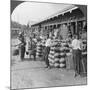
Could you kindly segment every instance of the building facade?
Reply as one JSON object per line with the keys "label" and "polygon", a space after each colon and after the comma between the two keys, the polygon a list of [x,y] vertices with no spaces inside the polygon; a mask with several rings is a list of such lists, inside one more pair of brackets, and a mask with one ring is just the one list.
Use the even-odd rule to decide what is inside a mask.
{"label": "building facade", "polygon": [[31,26],[31,27],[34,31],[38,31],[40,34],[44,36],[49,35],[49,33],[50,33],[54,34],[57,29],[58,29],[59,35],[60,36],[64,39],[68,38],[66,37],[71,37],[75,34],[76,34],[80,37],[82,37],[82,35],[86,37],[86,36],[82,34],[85,33],[86,33],[87,29],[87,16],[85,12],[87,11],[87,6],[79,6],[81,7],[77,6],[74,6],[70,7],[57,13],[56,13],[53,15],[47,18],[46,19],[39,22]]}

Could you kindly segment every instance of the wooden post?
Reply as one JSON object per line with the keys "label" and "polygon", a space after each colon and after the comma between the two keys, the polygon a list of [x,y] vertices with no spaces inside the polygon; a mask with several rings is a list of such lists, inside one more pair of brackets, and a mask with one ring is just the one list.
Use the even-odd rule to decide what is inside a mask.
{"label": "wooden post", "polygon": [[75,30],[76,28],[75,33],[78,34],[77,28],[78,30],[77,24],[77,20],[75,23]]}

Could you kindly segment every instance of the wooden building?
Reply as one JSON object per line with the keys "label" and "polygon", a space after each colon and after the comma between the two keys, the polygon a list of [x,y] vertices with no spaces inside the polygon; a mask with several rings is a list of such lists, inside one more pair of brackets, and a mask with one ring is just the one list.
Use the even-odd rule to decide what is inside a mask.
{"label": "wooden building", "polygon": [[31,26],[31,28],[35,31],[37,31],[41,34],[45,36],[49,34],[50,32],[54,33],[57,28],[59,31],[59,35],[60,33],[63,39],[64,37],[64,39],[68,37],[68,36],[72,37],[74,33],[75,34],[79,34],[77,35],[81,36],[83,32],[85,33],[87,29],[87,6],[82,5],[78,6],[80,5],[75,5],[71,6],[59,12],[55,13],[55,14],[50,16],[43,20]]}

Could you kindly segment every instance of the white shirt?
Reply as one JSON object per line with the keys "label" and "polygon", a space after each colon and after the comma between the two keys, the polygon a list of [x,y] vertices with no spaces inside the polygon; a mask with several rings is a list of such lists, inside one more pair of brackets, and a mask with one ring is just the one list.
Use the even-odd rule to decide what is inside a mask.
{"label": "white shirt", "polygon": [[79,40],[75,39],[72,41],[72,48],[76,50],[76,49],[80,49],[81,51],[81,42]]}
{"label": "white shirt", "polygon": [[51,46],[51,39],[50,38],[46,40],[45,46],[48,47],[46,46]]}
{"label": "white shirt", "polygon": [[26,40],[26,50],[27,52],[29,47],[29,43],[30,41],[28,37]]}
{"label": "white shirt", "polygon": [[36,44],[37,40],[36,37],[35,39],[34,37],[33,40]]}

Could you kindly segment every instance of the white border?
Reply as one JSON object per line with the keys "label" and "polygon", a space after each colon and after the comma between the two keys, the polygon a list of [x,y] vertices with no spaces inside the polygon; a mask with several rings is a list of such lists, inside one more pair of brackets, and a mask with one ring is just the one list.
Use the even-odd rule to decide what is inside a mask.
{"label": "white border", "polygon": [[[8,88],[10,85],[10,0],[1,0],[0,3],[0,12],[1,10],[0,17],[0,34],[1,32],[0,37],[0,90],[9,90]],[[89,8],[89,2],[90,0],[29,0],[31,1],[35,1],[48,2],[63,3],[80,4],[84,4],[88,5],[88,10]],[[63,87],[47,88],[40,88],[40,90],[56,90],[54,89],[58,90],[62,89],[64,90],[68,90],[66,89],[73,90],[71,89],[76,90],[89,90],[89,77],[88,78],[88,85],[86,86],[75,86]],[[89,49],[90,51],[89,45],[90,47],[89,42],[89,36],[90,36],[89,34],[90,30],[89,25],[90,27],[89,22],[90,18],[88,17],[88,63],[89,63],[90,62],[89,59],[90,59],[89,56]],[[90,16],[89,13],[89,9],[88,11],[88,15],[89,17]],[[90,65],[88,64],[88,69],[89,69],[90,69],[89,67]],[[88,77],[89,75],[90,76],[89,74],[90,72],[89,72],[88,73]],[[28,89],[26,90],[31,90],[29,89]],[[89,70],[87,71],[90,71],[90,70]],[[34,88],[33,90],[35,90]],[[38,88],[37,90],[39,90]]]}

